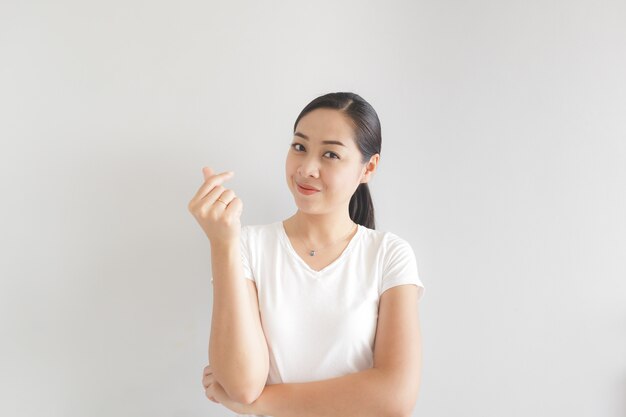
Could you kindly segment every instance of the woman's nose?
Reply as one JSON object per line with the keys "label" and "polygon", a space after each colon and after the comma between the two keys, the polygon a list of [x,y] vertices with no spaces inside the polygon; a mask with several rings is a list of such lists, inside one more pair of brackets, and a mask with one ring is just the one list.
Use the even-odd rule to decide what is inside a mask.
{"label": "woman's nose", "polygon": [[302,162],[298,169],[298,174],[303,177],[311,176],[315,177],[319,177],[319,167],[318,163],[315,159],[311,157],[312,158],[305,158]]}

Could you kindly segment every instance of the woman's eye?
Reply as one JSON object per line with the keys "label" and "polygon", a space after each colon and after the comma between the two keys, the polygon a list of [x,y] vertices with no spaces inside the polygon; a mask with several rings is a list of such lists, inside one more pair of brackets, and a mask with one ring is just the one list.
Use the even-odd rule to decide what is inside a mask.
{"label": "woman's eye", "polygon": [[[295,151],[300,152],[300,151],[301,150],[296,147],[298,146],[302,147],[302,150],[304,150],[304,147],[299,143],[295,143],[291,144],[291,146]],[[328,154],[333,155],[329,158],[332,159],[340,159],[338,155],[336,153],[329,151],[324,154],[324,155]]]}

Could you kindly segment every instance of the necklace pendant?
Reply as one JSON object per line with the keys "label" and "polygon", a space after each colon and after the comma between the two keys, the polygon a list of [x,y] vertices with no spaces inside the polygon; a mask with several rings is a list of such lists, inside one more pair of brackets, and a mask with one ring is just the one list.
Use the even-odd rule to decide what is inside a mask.
{"label": "necklace pendant", "polygon": [[315,254],[315,250],[310,250],[310,251],[309,255],[312,256],[316,255]]}

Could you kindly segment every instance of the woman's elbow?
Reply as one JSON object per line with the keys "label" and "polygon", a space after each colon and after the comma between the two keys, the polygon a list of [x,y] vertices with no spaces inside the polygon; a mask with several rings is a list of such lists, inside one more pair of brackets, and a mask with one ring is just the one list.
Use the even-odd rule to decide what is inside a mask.
{"label": "woman's elbow", "polygon": [[398,399],[394,403],[394,408],[389,415],[391,417],[412,417],[419,395],[419,385],[420,387],[419,379],[412,378],[403,381],[397,380],[393,385],[398,388],[394,388],[394,396]]}
{"label": "woman's elbow", "polygon": [[411,417],[417,401],[417,396],[411,395],[409,399],[405,400],[399,409],[395,410],[395,414],[392,415],[395,417]]}
{"label": "woman's elbow", "polygon": [[261,395],[265,387],[265,382],[260,388],[258,384],[253,386],[251,385],[246,388],[246,389],[239,392],[238,398],[232,398],[236,401],[243,404],[249,405],[256,401]]}
{"label": "woman's elbow", "polygon": [[245,380],[239,380],[237,386],[232,388],[231,390],[226,390],[230,398],[235,401],[242,404],[251,404],[258,399],[265,388],[269,373],[269,367],[254,376],[251,376]]}

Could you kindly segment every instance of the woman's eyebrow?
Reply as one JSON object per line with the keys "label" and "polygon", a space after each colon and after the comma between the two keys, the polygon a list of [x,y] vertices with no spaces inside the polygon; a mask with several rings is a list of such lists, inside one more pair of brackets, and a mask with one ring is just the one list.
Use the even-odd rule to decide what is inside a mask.
{"label": "woman's eyebrow", "polygon": [[[347,147],[343,143],[339,141],[330,140],[326,140],[321,142],[324,144],[333,144],[342,146]],[[300,132],[296,132],[295,131],[294,136],[298,136],[308,141],[309,139],[307,136]]]}

